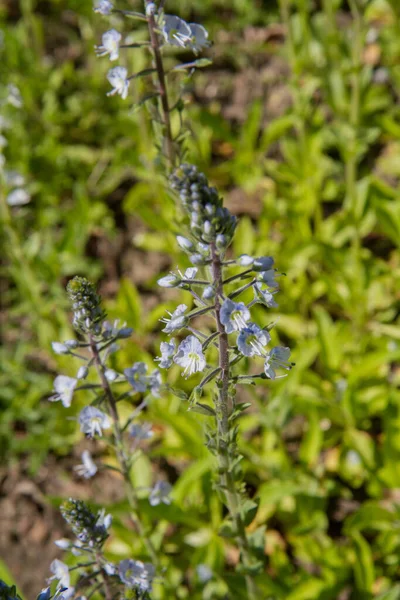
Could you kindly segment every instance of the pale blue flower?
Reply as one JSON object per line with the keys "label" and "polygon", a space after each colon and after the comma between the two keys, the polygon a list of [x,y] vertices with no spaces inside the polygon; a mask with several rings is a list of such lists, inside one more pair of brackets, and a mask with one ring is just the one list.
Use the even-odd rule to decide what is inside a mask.
{"label": "pale blue flower", "polygon": [[273,294],[276,292],[271,292],[267,289],[264,289],[260,282],[256,282],[254,285],[254,290],[255,298],[261,303],[270,308],[274,308],[278,306],[275,300]]}
{"label": "pale blue flower", "polygon": [[141,592],[151,592],[153,580],[155,576],[155,567],[150,563],[142,563],[144,562],[130,559],[125,559],[120,561],[118,570],[120,579],[127,587],[135,589]]}
{"label": "pale blue flower", "polygon": [[264,355],[264,346],[267,345],[271,338],[268,332],[263,330],[257,325],[254,323],[248,323],[244,329],[239,334],[237,340],[237,345],[240,352],[244,355],[250,357],[256,355],[260,356]]}
{"label": "pale blue flower", "polygon": [[161,342],[160,346],[161,356],[156,358],[155,361],[159,363],[159,367],[165,369],[169,368],[173,361],[173,356],[175,352],[176,346],[175,340],[171,339],[170,343],[166,342]]}
{"label": "pale blue flower", "polygon": [[17,188],[10,192],[6,197],[6,201],[9,206],[22,206],[27,204],[30,202],[31,198],[30,194],[22,188]]}
{"label": "pale blue flower", "polygon": [[194,279],[198,271],[198,269],[194,267],[190,267],[186,269],[184,273],[184,278],[189,280]]}
{"label": "pale blue flower", "polygon": [[169,333],[179,330],[186,326],[189,320],[184,314],[188,308],[185,304],[180,304],[173,313],[167,311],[171,318],[166,317],[160,320],[167,325],[163,330],[164,332]]}
{"label": "pale blue flower", "polygon": [[115,67],[108,71],[107,78],[113,89],[107,93],[107,96],[112,96],[116,94],[120,94],[123,100],[127,98],[130,81],[127,77],[127,69],[124,67]]}
{"label": "pale blue flower", "polygon": [[58,587],[63,588],[70,588],[70,578],[69,569],[67,565],[59,559],[54,559],[50,566],[50,570],[53,575],[49,580],[49,582],[54,579],[58,581]]}
{"label": "pale blue flower", "polygon": [[190,376],[196,372],[202,372],[206,366],[206,362],[202,348],[202,344],[200,342],[195,336],[191,335],[181,342],[174,358],[174,362],[184,368],[183,375]]}
{"label": "pale blue flower", "polygon": [[192,33],[190,28],[184,20],[174,15],[164,15],[164,21],[162,27],[162,32],[165,40],[168,44],[184,48],[186,46],[191,42]]}
{"label": "pale blue flower", "polygon": [[205,583],[212,579],[213,575],[212,571],[208,565],[204,564],[199,564],[196,568],[197,575],[201,583]]}
{"label": "pale blue flower", "polygon": [[260,273],[258,277],[258,281],[260,281],[264,283],[270,287],[274,288],[278,287],[278,283],[275,280],[276,272],[274,269],[270,269]]}
{"label": "pale blue flower", "polygon": [[8,94],[7,98],[7,102],[16,108],[20,108],[23,106],[23,102],[21,94],[19,89],[16,85],[12,84],[8,84],[7,87]]}
{"label": "pale blue flower", "polygon": [[95,407],[91,406],[86,406],[88,407],[83,408],[79,415],[79,422],[81,431],[91,437],[97,434],[101,437],[104,429],[109,429],[111,426],[110,418],[103,412]]}
{"label": "pale blue flower", "polygon": [[142,393],[147,390],[148,380],[146,376],[147,371],[147,367],[145,363],[141,362],[133,363],[133,367],[123,370],[127,380],[135,391]]}
{"label": "pale blue flower", "polygon": [[154,433],[152,430],[152,423],[145,422],[141,424],[135,423],[130,427],[129,432],[130,436],[140,441],[150,439],[153,437]]}
{"label": "pale blue flower", "polygon": [[171,503],[171,498],[169,497],[172,487],[168,482],[164,481],[158,481],[156,483],[151,491],[149,498],[149,502],[151,506],[156,506],[162,503],[168,505]]}
{"label": "pale blue flower", "polygon": [[147,379],[149,390],[151,394],[155,397],[159,397],[160,394],[160,390],[162,383],[161,375],[158,369],[156,369],[151,373]]}
{"label": "pale blue flower", "polygon": [[89,451],[85,449],[81,456],[82,460],[82,464],[75,466],[74,469],[78,474],[86,479],[88,479],[92,477],[96,474],[98,470],[96,464],[95,464]]}
{"label": "pale blue flower", "polygon": [[108,0],[98,0],[94,5],[94,12],[107,16],[110,14],[113,8],[113,4]]}
{"label": "pale blue flower", "polygon": [[76,378],[72,378],[64,375],[58,375],[55,379],[53,385],[55,393],[53,396],[48,399],[51,401],[61,401],[64,407],[70,407],[74,391],[78,381]]}
{"label": "pale blue flower", "polygon": [[239,331],[245,328],[247,322],[250,318],[250,312],[245,303],[241,302],[237,303],[227,298],[223,303],[220,312],[221,323],[224,325],[226,333],[231,333],[234,331]]}
{"label": "pale blue flower", "polygon": [[110,514],[106,514],[106,512],[104,508],[99,511],[97,516],[96,527],[98,528],[102,528],[106,531],[109,529],[112,523],[112,515]]}
{"label": "pale blue flower", "polygon": [[290,349],[287,347],[279,347],[279,346],[272,349],[267,355],[265,359],[264,367],[264,371],[267,377],[271,379],[275,379],[276,375],[275,368],[282,368],[287,370],[291,370],[292,364],[287,361],[290,356]]}
{"label": "pale blue flower", "polygon": [[117,566],[112,563],[108,562],[107,562],[102,567],[106,574],[111,576],[113,575],[117,575]]}
{"label": "pale blue flower", "polygon": [[210,45],[208,38],[208,33],[206,29],[201,25],[194,23],[189,23],[188,25],[190,29],[191,35],[191,39],[188,45],[192,50],[196,54],[206,47]]}
{"label": "pale blue flower", "polygon": [[109,340],[107,339],[115,338],[122,339],[130,337],[133,331],[133,329],[129,327],[126,327],[126,323],[121,324],[118,318],[112,324],[108,321],[104,321],[103,326],[103,338]]}
{"label": "pale blue flower", "polygon": [[115,29],[111,29],[102,35],[102,45],[95,47],[95,51],[98,56],[104,56],[109,55],[111,61],[117,60],[119,56],[119,44],[122,38],[121,34]]}

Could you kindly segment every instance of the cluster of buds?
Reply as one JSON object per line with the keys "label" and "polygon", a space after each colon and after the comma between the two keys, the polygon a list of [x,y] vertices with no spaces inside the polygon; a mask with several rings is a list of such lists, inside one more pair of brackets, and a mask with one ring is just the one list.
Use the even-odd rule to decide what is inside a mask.
{"label": "cluster of buds", "polygon": [[[223,207],[222,202],[215,187],[210,186],[205,175],[198,170],[196,166],[188,164],[183,164],[173,173],[170,179],[170,186],[179,196],[184,208],[190,219],[190,229],[191,233],[198,243],[197,246],[200,256],[207,258],[208,244],[215,242],[217,248],[222,252],[226,250],[232,240],[236,226],[236,218],[230,213],[228,209]],[[196,264],[208,264],[200,260]],[[190,243],[187,249],[191,251]]]}
{"label": "cluster of buds", "polygon": [[101,329],[101,323],[105,317],[105,314],[101,307],[101,300],[95,289],[94,285],[86,279],[82,277],[74,277],[68,284],[67,289],[67,293],[72,304],[72,308],[74,313],[73,318],[73,325],[78,331],[98,334]]}
{"label": "cluster of buds", "polygon": [[69,500],[63,503],[60,510],[64,518],[68,523],[79,541],[90,548],[102,546],[108,536],[108,529],[111,524],[111,519],[110,515],[106,515],[101,510],[96,516],[83,501],[70,498]]}

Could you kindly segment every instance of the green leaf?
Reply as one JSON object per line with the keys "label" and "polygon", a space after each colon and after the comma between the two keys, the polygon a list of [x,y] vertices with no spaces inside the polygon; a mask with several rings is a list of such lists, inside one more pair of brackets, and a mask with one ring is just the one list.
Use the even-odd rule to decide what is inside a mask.
{"label": "green leaf", "polygon": [[235,409],[229,417],[229,422],[234,422],[245,410],[251,406],[252,406],[252,403],[248,402],[244,403],[238,403],[235,407]]}
{"label": "green leaf", "polygon": [[246,500],[240,509],[245,526],[248,526],[254,519],[258,509],[259,503],[259,498],[256,502],[250,500]]}
{"label": "green leaf", "polygon": [[187,393],[182,390],[178,388],[173,387],[168,384],[162,384],[161,389],[162,391],[166,391],[170,393],[176,397],[184,401],[188,401],[189,397]]}
{"label": "green leaf", "polygon": [[357,451],[360,455],[366,467],[373,470],[375,463],[375,448],[374,443],[370,435],[364,431],[360,431],[353,429],[351,429],[346,432],[345,437],[349,445]]}
{"label": "green leaf", "polygon": [[352,532],[351,536],[354,543],[355,555],[355,559],[353,567],[357,589],[362,592],[372,593],[372,589],[375,578],[375,572],[372,551],[369,545],[361,534],[357,532]]}
{"label": "green leaf", "polygon": [[314,465],[318,459],[323,440],[323,432],[320,423],[320,419],[317,411],[310,410],[308,421],[308,429],[301,444],[299,453],[300,459],[310,467]]}
{"label": "green leaf", "polygon": [[344,531],[349,535],[354,531],[372,530],[383,531],[391,530],[393,527],[397,517],[394,513],[382,507],[376,502],[371,501],[364,504],[353,514],[346,519],[344,527]]}
{"label": "green leaf", "polygon": [[338,339],[335,325],[333,323],[331,318],[326,310],[320,306],[314,307],[314,314],[316,319],[318,330],[318,336],[321,346],[321,358],[328,369],[337,370],[341,360],[342,354]]}
{"label": "green leaf", "polygon": [[197,413],[210,417],[215,417],[216,415],[215,411],[209,406],[201,403],[197,403],[192,405],[187,409],[188,411]]}
{"label": "green leaf", "polygon": [[140,296],[136,287],[129,279],[125,278],[121,280],[118,294],[116,300],[116,313],[123,316],[127,323],[135,329],[141,330],[142,326],[142,309]]}
{"label": "green leaf", "polygon": [[236,526],[233,522],[229,520],[225,520],[222,524],[219,530],[219,535],[225,538],[235,538],[237,535],[237,530]]}

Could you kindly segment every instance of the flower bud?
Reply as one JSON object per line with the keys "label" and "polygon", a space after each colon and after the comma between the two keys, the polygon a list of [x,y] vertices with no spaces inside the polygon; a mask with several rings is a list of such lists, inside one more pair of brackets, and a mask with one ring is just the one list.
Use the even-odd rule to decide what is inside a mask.
{"label": "flower bud", "polygon": [[189,256],[189,258],[192,264],[197,265],[205,265],[209,263],[209,259],[205,257],[201,254],[200,253],[196,253]]}
{"label": "flower bud", "polygon": [[77,348],[78,346],[79,345],[77,340],[73,339],[71,340],[67,340],[65,343],[65,344],[68,348],[73,349]]}
{"label": "flower bud", "polygon": [[71,351],[70,350],[67,345],[59,342],[51,342],[51,344],[52,348],[55,353],[60,355],[63,354],[67,354]]}
{"label": "flower bud", "polygon": [[197,245],[197,248],[198,252],[204,256],[208,256],[210,251],[210,247],[208,244],[201,242],[200,241]]}
{"label": "flower bud", "polygon": [[68,550],[71,545],[71,541],[65,538],[61,538],[63,539],[56,540],[54,543],[56,546],[64,550]]}
{"label": "flower bud", "polygon": [[228,244],[228,241],[226,236],[222,234],[218,234],[216,238],[216,245],[218,249],[222,250],[226,248]]}
{"label": "flower bud", "polygon": [[210,234],[212,230],[212,226],[210,221],[208,220],[206,220],[203,225],[203,230],[206,235],[208,235]]}
{"label": "flower bud", "polygon": [[203,292],[202,297],[205,300],[211,300],[215,298],[215,291],[214,287],[210,285],[205,288]]}
{"label": "flower bud", "polygon": [[274,263],[274,259],[270,256],[262,256],[264,257],[254,258],[253,269],[256,271],[268,271],[272,267]]}
{"label": "flower bud", "polygon": [[85,379],[87,376],[89,372],[89,370],[87,366],[81,366],[78,371],[76,377],[78,380]]}
{"label": "flower bud", "polygon": [[131,336],[133,332],[133,328],[127,327],[122,327],[117,333],[117,338],[122,339],[127,338]]}
{"label": "flower bud", "polygon": [[237,261],[240,266],[246,267],[251,266],[254,262],[254,258],[246,254],[242,254],[238,259],[238,261]]}
{"label": "flower bud", "polygon": [[162,278],[157,281],[158,285],[162,287],[169,288],[177,287],[180,283],[182,279],[175,274],[173,273],[170,274]]}
{"label": "flower bud", "polygon": [[148,17],[153,16],[156,12],[156,5],[152,2],[151,2],[146,5],[146,16]]}
{"label": "flower bud", "polygon": [[106,378],[109,382],[111,382],[115,381],[118,377],[118,373],[112,369],[107,369],[104,374]]}
{"label": "flower bud", "polygon": [[[51,596],[52,598],[51,594],[50,587],[46,588],[44,588],[37,597],[37,599],[35,600],[50,600]],[[7,597],[8,599],[8,596]]]}
{"label": "flower bud", "polygon": [[179,246],[184,250],[189,250],[193,249],[194,245],[192,241],[182,236],[178,235],[176,239]]}

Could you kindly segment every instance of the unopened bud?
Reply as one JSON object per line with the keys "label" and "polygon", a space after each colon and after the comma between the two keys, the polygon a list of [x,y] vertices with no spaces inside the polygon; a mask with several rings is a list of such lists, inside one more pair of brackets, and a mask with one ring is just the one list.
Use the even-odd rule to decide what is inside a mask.
{"label": "unopened bud", "polygon": [[274,259],[270,256],[262,256],[264,257],[255,258],[253,265],[253,269],[256,271],[267,271],[272,268],[272,267],[274,263]]}
{"label": "unopened bud", "polygon": [[70,352],[70,348],[65,344],[58,342],[52,342],[51,344],[53,351],[57,354],[67,354]]}
{"label": "unopened bud", "polygon": [[177,287],[180,283],[182,279],[175,274],[173,273],[170,274],[158,280],[157,282],[159,286],[167,288]]}
{"label": "unopened bud", "polygon": [[184,250],[189,250],[193,249],[194,244],[193,243],[191,240],[182,236],[178,235],[176,239],[179,246]]}
{"label": "unopened bud", "polygon": [[76,377],[78,380],[85,379],[87,376],[89,372],[89,370],[87,366],[81,366],[78,370]]}
{"label": "unopened bud", "polygon": [[146,5],[146,16],[148,17],[153,16],[156,12],[156,5],[152,2],[151,2]]}

